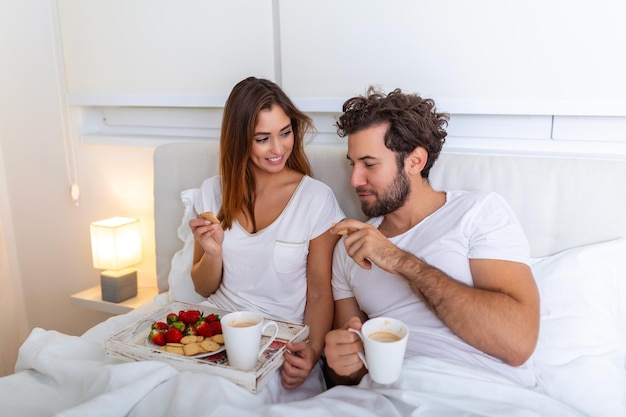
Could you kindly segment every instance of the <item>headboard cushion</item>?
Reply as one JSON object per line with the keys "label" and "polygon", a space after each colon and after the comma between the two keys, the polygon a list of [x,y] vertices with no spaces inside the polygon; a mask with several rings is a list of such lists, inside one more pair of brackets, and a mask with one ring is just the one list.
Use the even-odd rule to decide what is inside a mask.
{"label": "headboard cushion", "polygon": [[[582,159],[447,154],[443,153],[431,171],[431,184],[437,189],[493,190],[503,195],[517,214],[528,237],[533,257],[550,255],[565,249],[626,236],[626,186],[621,182],[626,176],[626,161],[614,161]],[[157,278],[160,293],[168,289],[168,276],[173,255],[182,248],[183,242],[176,236],[184,211],[180,196],[182,190],[199,187],[203,180],[218,173],[219,146],[217,142],[168,143],[154,149],[154,187]],[[363,219],[358,199],[349,183],[351,169],[347,161],[345,140],[335,145],[308,145],[306,151],[312,165],[314,176],[331,186],[346,216]]]}

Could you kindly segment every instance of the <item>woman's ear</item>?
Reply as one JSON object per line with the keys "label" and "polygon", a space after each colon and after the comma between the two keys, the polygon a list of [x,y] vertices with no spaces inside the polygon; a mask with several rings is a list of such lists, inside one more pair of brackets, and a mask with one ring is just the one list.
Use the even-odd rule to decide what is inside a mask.
{"label": "woman's ear", "polygon": [[421,175],[421,172],[425,165],[428,159],[428,153],[426,149],[422,147],[416,147],[407,157],[405,163],[405,167],[407,168],[410,175]]}

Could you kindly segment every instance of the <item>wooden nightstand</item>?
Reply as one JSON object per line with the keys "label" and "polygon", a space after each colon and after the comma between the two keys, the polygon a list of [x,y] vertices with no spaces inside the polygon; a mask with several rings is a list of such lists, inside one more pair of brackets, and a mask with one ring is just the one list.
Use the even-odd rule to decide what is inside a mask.
{"label": "wooden nightstand", "polygon": [[119,303],[115,303],[102,300],[101,288],[99,285],[71,295],[71,303],[77,306],[116,315],[126,313],[131,311],[154,298],[158,293],[157,287],[138,287],[137,296]]}

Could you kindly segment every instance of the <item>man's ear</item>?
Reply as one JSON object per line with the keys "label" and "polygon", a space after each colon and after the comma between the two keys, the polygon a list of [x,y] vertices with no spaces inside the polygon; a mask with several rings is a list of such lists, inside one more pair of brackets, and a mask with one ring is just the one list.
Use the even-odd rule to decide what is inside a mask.
{"label": "man's ear", "polygon": [[426,164],[428,157],[428,153],[426,149],[422,147],[417,147],[406,157],[405,164],[406,169],[407,167],[409,175],[419,175]]}

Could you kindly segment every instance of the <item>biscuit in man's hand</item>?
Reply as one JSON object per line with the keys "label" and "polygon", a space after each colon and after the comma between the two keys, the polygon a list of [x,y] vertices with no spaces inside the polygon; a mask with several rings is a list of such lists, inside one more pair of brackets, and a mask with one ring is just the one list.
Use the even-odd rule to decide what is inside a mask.
{"label": "biscuit in man's hand", "polygon": [[205,213],[201,213],[201,216],[206,219],[213,223],[217,224],[221,223],[220,221],[213,213],[209,212],[203,212]]}
{"label": "biscuit in man's hand", "polygon": [[[348,229],[343,229],[336,233],[339,235],[348,235]],[[332,223],[333,228],[336,224],[337,223]]]}

